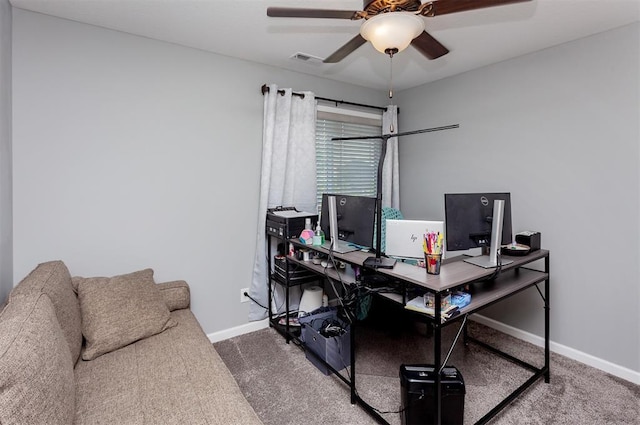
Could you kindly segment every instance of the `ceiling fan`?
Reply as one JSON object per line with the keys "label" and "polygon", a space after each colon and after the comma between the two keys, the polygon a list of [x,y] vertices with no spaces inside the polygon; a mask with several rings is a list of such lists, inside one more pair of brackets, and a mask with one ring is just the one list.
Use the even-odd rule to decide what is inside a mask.
{"label": "ceiling fan", "polygon": [[301,18],[323,18],[334,19],[365,20],[360,29],[360,33],[325,59],[323,63],[337,63],[369,40],[378,51],[391,55],[403,50],[410,44],[429,59],[436,59],[446,54],[450,51],[437,40],[424,30],[425,24],[422,17],[431,17],[483,8],[522,2],[531,0],[434,0],[423,3],[419,0],[363,0],[363,10],[359,11],[278,7],[267,7],[267,16],[272,17]]}

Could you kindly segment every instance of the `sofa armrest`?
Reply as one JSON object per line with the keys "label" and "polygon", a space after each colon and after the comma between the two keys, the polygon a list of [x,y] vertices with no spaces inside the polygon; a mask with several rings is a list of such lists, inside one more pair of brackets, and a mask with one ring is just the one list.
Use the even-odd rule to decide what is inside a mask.
{"label": "sofa armrest", "polygon": [[190,291],[189,286],[185,280],[177,280],[176,281],[166,282],[157,284],[164,301],[170,311],[189,308],[190,304]]}

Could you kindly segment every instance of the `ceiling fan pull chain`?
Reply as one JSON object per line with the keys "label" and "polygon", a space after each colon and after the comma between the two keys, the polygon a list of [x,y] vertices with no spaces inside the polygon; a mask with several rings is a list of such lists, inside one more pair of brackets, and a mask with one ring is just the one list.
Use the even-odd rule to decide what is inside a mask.
{"label": "ceiling fan pull chain", "polygon": [[[390,73],[389,94],[389,98],[391,101],[391,106],[393,106],[393,53],[389,53],[390,59]],[[389,130],[389,134],[393,134],[395,130],[394,127],[392,119],[390,125]]]}
{"label": "ceiling fan pull chain", "polygon": [[390,73],[389,92],[389,97],[393,104],[393,55],[390,55]]}

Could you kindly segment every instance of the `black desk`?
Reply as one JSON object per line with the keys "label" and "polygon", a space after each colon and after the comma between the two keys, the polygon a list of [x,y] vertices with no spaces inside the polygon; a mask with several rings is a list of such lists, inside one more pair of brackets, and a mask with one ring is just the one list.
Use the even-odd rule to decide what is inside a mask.
{"label": "black desk", "polygon": [[[509,257],[513,262],[502,267],[500,274],[490,285],[475,285],[471,303],[460,310],[460,314],[444,321],[434,319],[440,317],[440,300],[450,290],[481,281],[494,273],[494,269],[486,269],[461,261],[463,257],[456,257],[442,263],[440,275],[428,275],[425,269],[404,263],[398,262],[393,269],[377,269],[376,272],[404,285],[407,289],[428,291],[434,295],[435,317],[422,313],[412,312],[433,326],[434,350],[434,366],[437,371],[442,366],[441,343],[441,332],[443,327],[458,323],[463,327],[465,343],[472,342],[531,371],[533,375],[478,421],[477,424],[483,424],[487,422],[525,390],[543,376],[545,382],[549,383],[549,251],[540,249],[522,257]],[[466,320],[469,315],[531,287],[535,287],[544,301],[545,342],[544,353],[544,366],[540,368],[518,359],[468,335],[466,331]],[[351,333],[351,364],[349,380],[337,374],[351,388],[351,402],[360,404],[381,423],[387,423],[385,419],[356,394],[355,337],[356,327],[354,322]],[[346,284],[355,283],[355,277],[332,269],[326,269],[309,261],[303,261],[288,256],[287,261],[300,265],[313,272],[331,279],[340,280]],[[358,251],[343,254],[333,253],[335,259],[357,267],[363,267],[363,261],[372,254]],[[438,424],[440,423],[442,395],[440,381],[440,374],[436,374],[434,405]],[[400,305],[407,305],[407,291],[403,294],[378,294]],[[327,250],[320,247],[304,245],[295,240],[290,240],[298,248],[305,248],[327,254]],[[544,272],[525,267],[538,260],[544,261]],[[537,286],[544,281],[544,292]]]}

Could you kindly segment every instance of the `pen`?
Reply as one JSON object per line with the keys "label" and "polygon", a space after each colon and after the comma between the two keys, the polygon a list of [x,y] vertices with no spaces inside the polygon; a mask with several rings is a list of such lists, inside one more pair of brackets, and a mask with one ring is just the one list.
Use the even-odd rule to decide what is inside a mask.
{"label": "pen", "polygon": [[423,251],[427,254],[434,254],[441,255],[443,246],[443,234],[439,232],[428,232],[424,234],[423,243]]}

